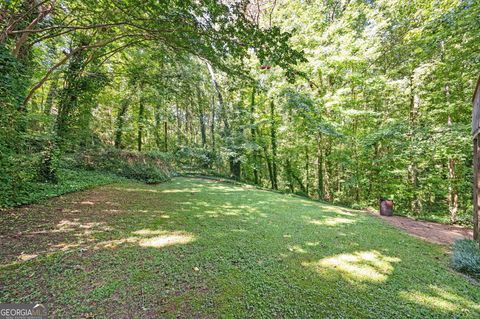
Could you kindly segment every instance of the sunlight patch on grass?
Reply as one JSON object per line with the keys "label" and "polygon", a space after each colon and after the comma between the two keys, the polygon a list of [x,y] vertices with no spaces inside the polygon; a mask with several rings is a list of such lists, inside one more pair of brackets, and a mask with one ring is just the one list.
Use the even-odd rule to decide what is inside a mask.
{"label": "sunlight patch on grass", "polygon": [[[46,233],[50,232],[54,233],[75,232],[82,230],[84,235],[88,235],[94,232],[100,232],[107,231],[111,230],[111,227],[107,226],[105,222],[81,222],[77,219],[72,220],[74,221],[64,219],[57,223],[57,224],[53,230],[46,230],[30,232],[32,234]],[[82,236],[79,233],[78,236]]]}
{"label": "sunlight patch on grass", "polygon": [[337,226],[341,224],[351,224],[355,223],[355,220],[341,217],[328,217],[320,220],[316,219],[311,219],[308,221],[311,225],[312,224],[323,226]]}
{"label": "sunlight patch on grass", "polygon": [[384,282],[388,277],[388,275],[394,270],[392,263],[401,261],[399,258],[385,256],[376,251],[362,251],[351,254],[342,254],[322,259],[320,261],[311,263],[302,263],[303,266],[310,267],[314,269],[321,274],[323,274],[327,271],[333,271],[338,272],[347,280],[355,282]]}
{"label": "sunlight patch on grass", "polygon": [[199,193],[201,190],[194,188],[189,188],[187,189],[166,189],[161,191],[161,193]]}
{"label": "sunlight patch on grass", "polygon": [[26,254],[22,253],[22,254],[18,256],[18,259],[22,261],[27,261],[37,257],[39,255],[35,254]]}
{"label": "sunlight patch on grass", "polygon": [[460,296],[434,285],[430,285],[428,288],[429,292],[409,291],[403,291],[399,294],[401,298],[411,302],[437,310],[450,311],[456,311],[454,312],[469,310],[480,312],[480,304],[475,303]]}
{"label": "sunlight patch on grass", "polygon": [[290,246],[289,245],[288,250],[292,252],[304,254],[309,253],[299,245],[292,245],[294,246]]}
{"label": "sunlight patch on grass", "polygon": [[123,244],[137,244],[142,247],[152,247],[159,248],[173,245],[182,244],[186,244],[192,242],[196,239],[192,234],[184,232],[172,232],[161,230],[142,229],[132,232],[133,236],[115,240],[104,241],[99,243],[95,245],[94,249],[109,248],[115,248]]}
{"label": "sunlight patch on grass", "polygon": [[141,240],[139,243],[140,246],[145,247],[152,247],[159,248],[167,246],[175,245],[180,244],[186,244],[191,242],[195,240],[195,237],[189,234],[181,233],[176,234],[163,235],[150,238]]}

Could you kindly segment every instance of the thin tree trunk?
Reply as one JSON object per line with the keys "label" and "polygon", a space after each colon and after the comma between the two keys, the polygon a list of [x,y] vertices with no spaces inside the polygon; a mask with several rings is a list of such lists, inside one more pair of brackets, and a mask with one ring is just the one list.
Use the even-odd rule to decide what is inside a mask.
{"label": "thin tree trunk", "polygon": [[204,149],[207,145],[206,127],[204,110],[203,108],[201,96],[199,90],[197,90],[197,98],[199,110],[199,116],[200,128],[201,134],[202,146]]}
{"label": "thin tree trunk", "polygon": [[138,125],[137,146],[138,151],[141,152],[142,150],[144,123],[144,117],[145,107],[142,95],[143,93],[143,85],[141,85],[140,88],[140,93],[141,95],[139,101]]}
{"label": "thin tree trunk", "polygon": [[317,194],[319,199],[323,199],[324,197],[324,193],[323,164],[323,156],[321,143],[322,141],[322,137],[321,133],[318,133],[317,138]]}
{"label": "thin tree trunk", "polygon": [[309,150],[307,145],[305,148],[305,157],[306,155],[305,164],[305,173],[306,171],[305,180],[305,191],[308,197],[309,195]]}
{"label": "thin tree trunk", "polygon": [[[250,113],[251,136],[253,143],[257,144],[256,143],[256,131],[254,114],[255,112],[255,101],[256,87],[254,86],[253,85],[251,98]],[[254,148],[253,153],[253,168],[254,180],[254,184],[258,185],[259,183],[258,164],[259,166],[258,159],[258,150]]]}
{"label": "thin tree trunk", "polygon": [[168,152],[168,122],[166,121],[164,121],[164,151],[167,152]]}
{"label": "thin tree trunk", "polygon": [[286,162],[286,170],[287,174],[288,186],[289,188],[291,193],[294,193],[294,187],[293,174],[292,170],[291,163],[290,159],[287,159]]}
{"label": "thin tree trunk", "polygon": [[[448,162],[448,177],[449,181],[448,194],[448,203],[451,223],[455,223],[457,221],[458,203],[458,192],[456,178],[456,164],[455,159],[449,157]],[[445,92],[447,105],[449,105],[450,99],[450,92],[448,83],[445,87]],[[451,115],[449,115],[447,125],[451,128],[452,124],[452,120]]]}
{"label": "thin tree trunk", "polygon": [[176,106],[176,110],[177,126],[177,146],[178,148],[181,144],[181,123],[180,110],[177,102],[175,105]]}
{"label": "thin tree trunk", "polygon": [[155,127],[154,131],[155,143],[157,147],[158,150],[160,150],[162,146],[161,133],[160,134],[161,126],[160,107],[160,106],[158,103],[155,108],[155,112],[154,116],[155,120]]}
{"label": "thin tree trunk", "polygon": [[[410,83],[411,90],[410,97],[410,138],[411,150],[416,140],[416,124],[419,110],[420,100],[419,96],[415,93],[413,79],[411,76]],[[413,196],[411,203],[411,210],[415,213],[419,213],[421,209],[421,202],[418,198],[417,192],[418,184],[418,171],[415,156],[411,154],[410,163],[408,167],[408,171],[410,182],[413,192]]]}
{"label": "thin tree trunk", "polygon": [[265,159],[267,164],[268,174],[269,172],[269,177],[271,184],[271,188],[274,189],[275,189],[275,183],[272,166],[267,147],[264,147],[264,151]]}
{"label": "thin tree trunk", "polygon": [[128,102],[129,101],[125,100],[121,102],[121,103],[119,111],[117,115],[116,124],[115,135],[115,139],[114,144],[115,148],[122,149],[123,147],[122,143],[123,133],[124,124],[125,120],[125,116],[127,112],[128,108]]}
{"label": "thin tree trunk", "polygon": [[216,117],[215,110],[215,100],[214,96],[212,96],[211,113],[210,134],[211,132],[211,143],[212,153],[215,153],[215,147],[216,149],[215,142],[215,122],[216,120],[215,115]]}
{"label": "thin tree trunk", "polygon": [[271,135],[272,157],[271,163],[272,167],[273,185],[273,189],[278,189],[277,174],[277,166],[276,162],[277,152],[276,128],[275,119],[275,106],[273,100],[271,100],[270,105],[270,113],[271,129],[270,131]]}

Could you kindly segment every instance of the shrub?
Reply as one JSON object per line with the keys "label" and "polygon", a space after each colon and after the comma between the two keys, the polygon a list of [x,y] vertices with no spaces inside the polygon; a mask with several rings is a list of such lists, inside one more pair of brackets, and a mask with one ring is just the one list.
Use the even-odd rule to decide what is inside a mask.
{"label": "shrub", "polygon": [[480,279],[480,251],[479,244],[472,240],[457,240],[453,246],[452,262],[452,267],[456,270],[473,276]]}
{"label": "shrub", "polygon": [[76,165],[89,170],[95,170],[112,173],[117,175],[142,181],[148,183],[159,183],[169,180],[172,175],[172,171],[169,162],[165,159],[169,157],[162,153],[149,153],[145,154],[131,151],[126,151],[114,149],[85,151],[76,156]]}
{"label": "shrub", "polygon": [[193,170],[204,169],[210,169],[216,160],[215,154],[211,151],[203,148],[195,147],[182,146],[176,151],[175,156],[175,161],[182,169]]}
{"label": "shrub", "polygon": [[115,182],[122,181],[122,178],[112,174],[105,174],[96,172],[80,170],[72,170],[61,168],[57,172],[57,183],[41,182],[35,179],[24,180],[21,184],[16,187],[15,192],[3,192],[4,185],[2,180],[0,180],[0,207],[9,207],[34,203],[44,199],[96,186]]}

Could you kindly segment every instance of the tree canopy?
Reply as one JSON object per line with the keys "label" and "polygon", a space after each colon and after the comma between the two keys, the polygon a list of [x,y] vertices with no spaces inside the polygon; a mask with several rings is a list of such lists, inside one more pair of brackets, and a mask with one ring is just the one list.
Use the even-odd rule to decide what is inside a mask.
{"label": "tree canopy", "polygon": [[0,123],[1,181],[2,189],[12,195],[29,180],[40,178],[55,183],[55,171],[66,155],[101,148],[113,148],[166,154],[174,160],[179,171],[221,175],[267,187],[361,208],[376,205],[379,197],[392,198],[399,212],[429,219],[468,223],[471,218],[472,156],[470,142],[471,97],[480,66],[480,3],[473,0],[423,0],[410,2],[386,0],[275,1],[111,0],[11,0],[0,3],[0,104],[2,108]]}

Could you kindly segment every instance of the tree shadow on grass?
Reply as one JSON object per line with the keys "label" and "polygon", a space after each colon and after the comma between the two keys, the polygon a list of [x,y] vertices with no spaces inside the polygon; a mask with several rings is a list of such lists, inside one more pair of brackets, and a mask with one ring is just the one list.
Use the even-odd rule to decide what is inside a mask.
{"label": "tree shadow on grass", "polygon": [[[74,229],[61,233],[67,243],[76,243],[79,237],[93,239],[85,245],[23,263],[4,275],[5,291],[10,300],[45,298],[54,306],[56,316],[84,314],[90,311],[105,317],[131,317],[135,314],[146,318],[167,317],[226,317],[357,318],[450,318],[454,317],[477,318],[480,291],[458,275],[448,270],[443,248],[408,236],[370,216],[300,198],[195,179],[179,179],[159,186],[121,185],[102,188],[93,193],[85,192],[66,196],[64,201],[52,201],[29,212],[41,227],[34,230]],[[54,209],[61,204],[67,215],[57,216]],[[118,305],[114,313],[109,312],[112,304]],[[12,226],[16,223],[10,220],[7,224]],[[31,248],[44,247],[42,243]],[[25,233],[34,231],[28,227]]]}

